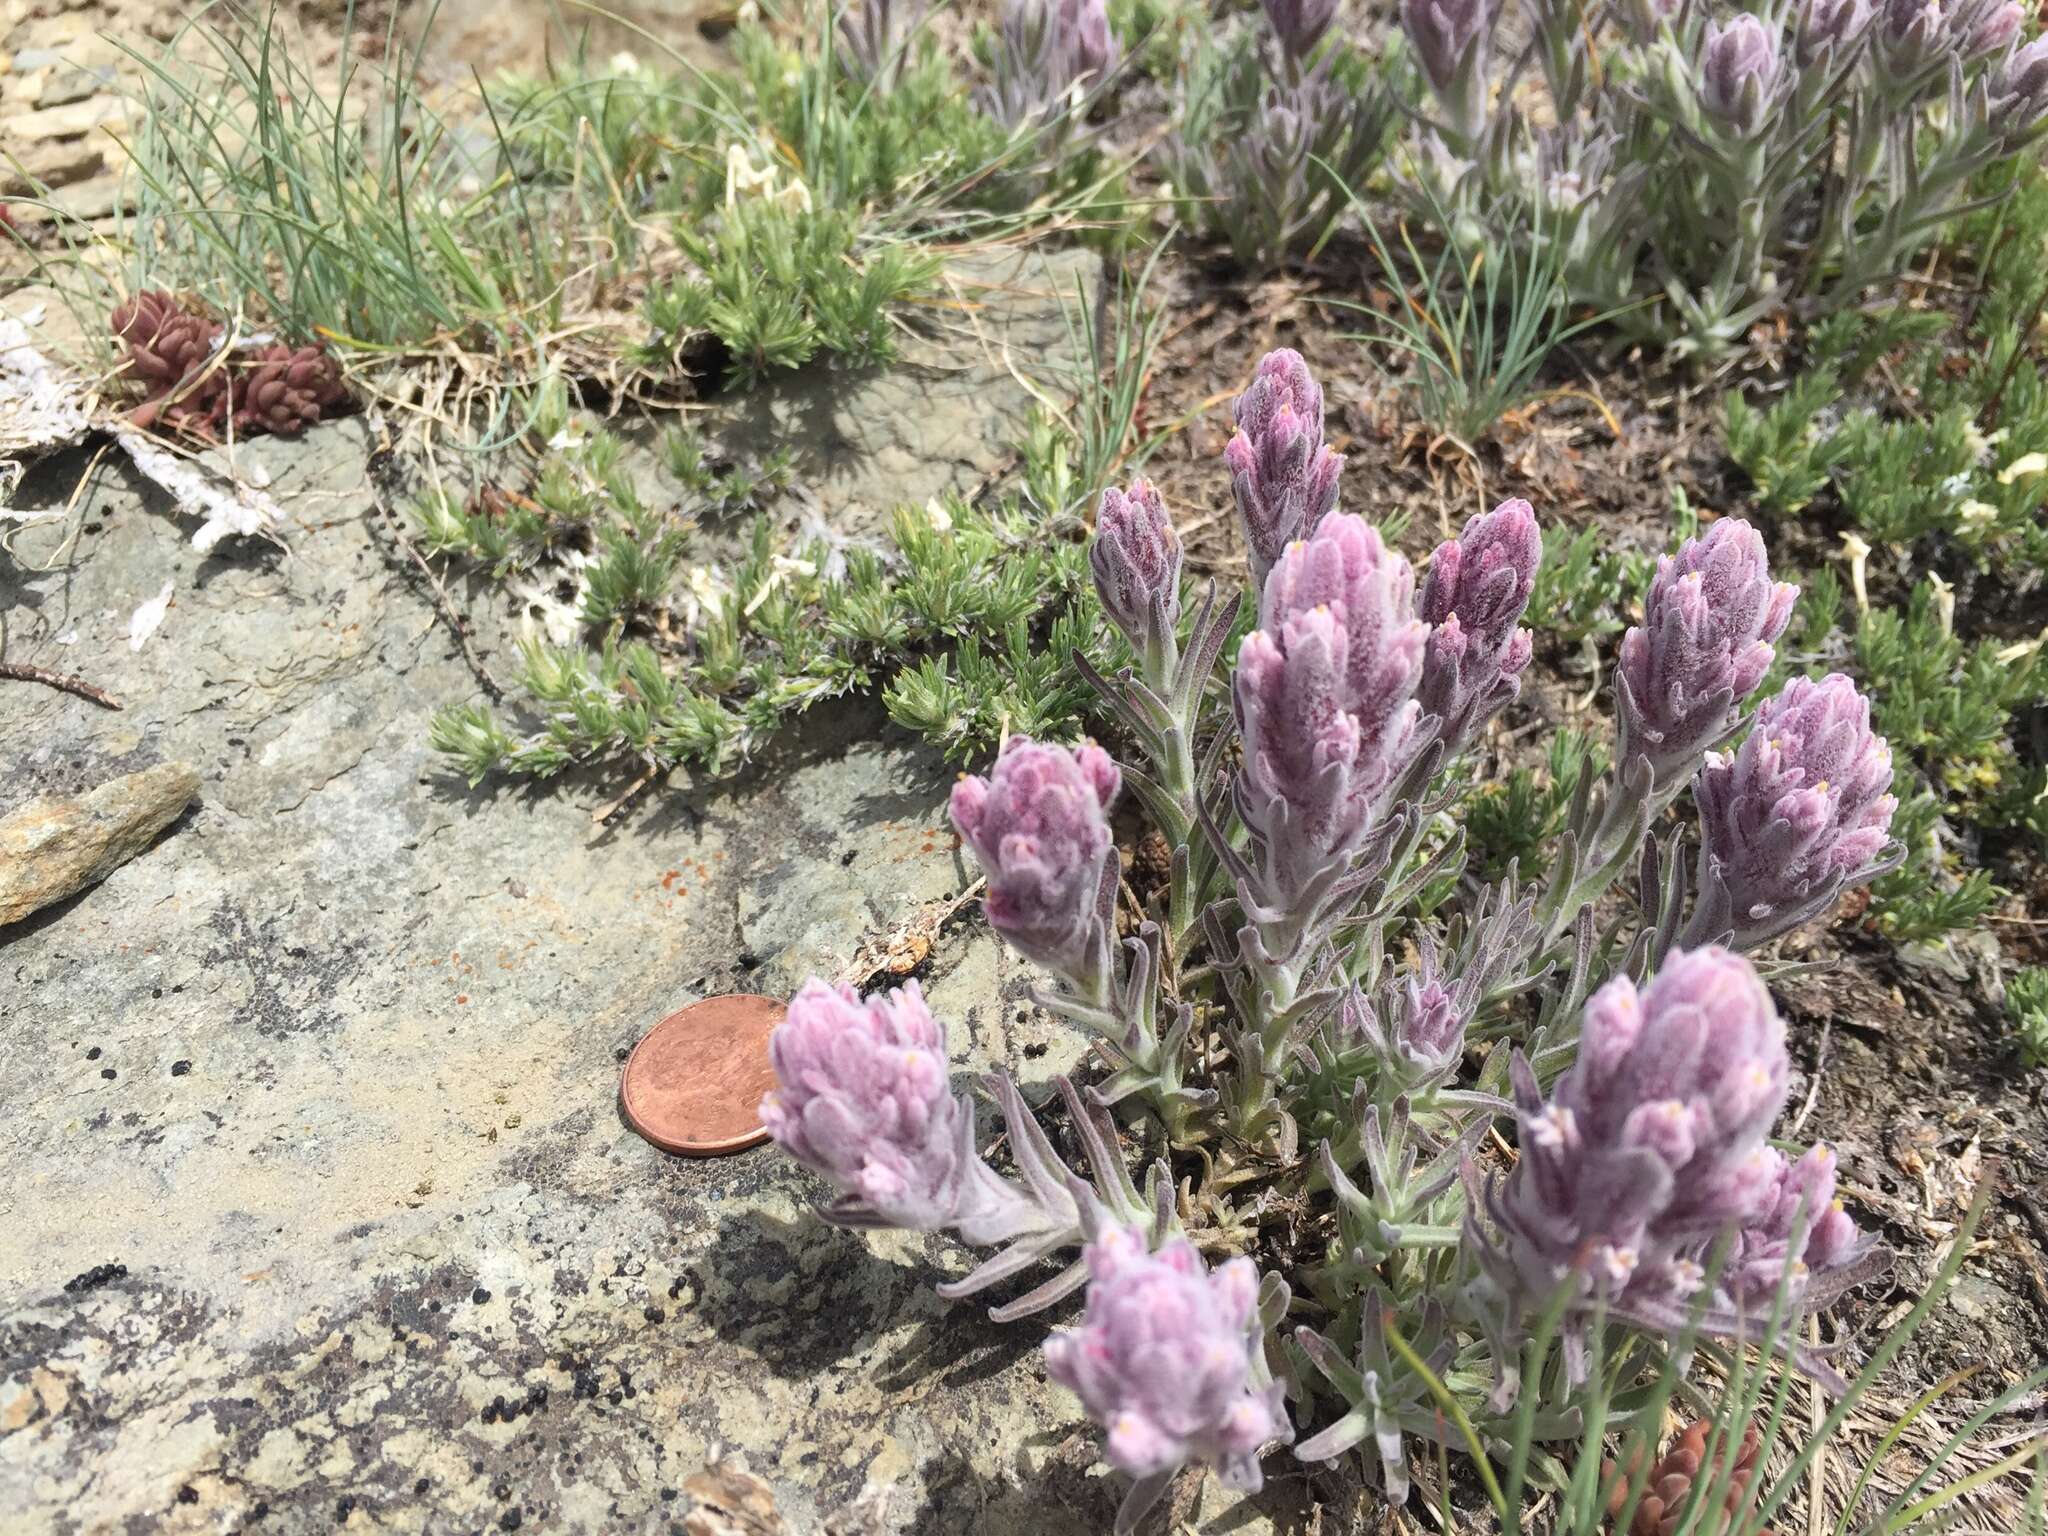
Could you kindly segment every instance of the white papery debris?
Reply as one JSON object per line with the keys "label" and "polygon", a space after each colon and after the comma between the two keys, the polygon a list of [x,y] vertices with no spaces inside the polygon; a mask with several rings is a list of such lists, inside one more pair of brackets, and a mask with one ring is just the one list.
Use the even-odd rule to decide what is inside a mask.
{"label": "white papery debris", "polygon": [[836,585],[845,579],[848,552],[856,548],[870,550],[883,555],[888,553],[879,542],[871,537],[846,532],[825,515],[815,494],[807,486],[791,485],[786,494],[795,499],[799,507],[796,539],[799,546],[807,550],[822,548],[824,555],[820,573],[827,584]]}
{"label": "white papery debris", "polygon": [[30,341],[29,326],[41,324],[45,310],[40,306],[27,311],[23,320],[0,314],[0,460],[77,441],[90,425],[90,392],[78,379],[58,369]]}
{"label": "white papery debris", "polygon": [[139,471],[170,494],[181,512],[203,518],[202,526],[192,536],[193,547],[204,554],[230,534],[246,536],[272,531],[282,516],[274,500],[252,484],[221,484],[205,471],[163,449],[139,432],[124,430],[114,434]]}
{"label": "white papery debris", "polygon": [[563,648],[573,644],[582,631],[581,607],[589,583],[584,571],[590,562],[586,553],[568,548],[560,552],[563,564],[571,575],[574,589],[566,600],[558,593],[559,576],[540,577],[530,574],[516,574],[507,580],[507,589],[523,610],[523,627],[530,636],[538,619],[540,629],[550,643]]}
{"label": "white papery debris", "polygon": [[[41,307],[28,311],[23,320],[0,315],[0,461],[78,441],[94,423],[91,391],[73,375],[61,370],[30,343],[28,326],[41,323],[44,311]],[[201,552],[209,551],[225,536],[269,533],[282,518],[277,504],[256,485],[223,484],[134,429],[116,429],[114,438],[139,471],[167,491],[181,512],[203,519],[191,542]],[[10,485],[19,472],[15,466],[12,473],[0,468],[0,486]]]}
{"label": "white papery debris", "polygon": [[172,598],[174,582],[167,578],[156,597],[145,602],[136,609],[129,621],[128,633],[131,650],[138,651],[161,624],[165,617]]}

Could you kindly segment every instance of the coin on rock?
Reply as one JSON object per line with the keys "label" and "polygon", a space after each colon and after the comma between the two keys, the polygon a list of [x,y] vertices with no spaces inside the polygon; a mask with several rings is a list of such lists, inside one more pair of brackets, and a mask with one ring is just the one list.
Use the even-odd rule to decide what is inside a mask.
{"label": "coin on rock", "polygon": [[770,1034],[786,1013],[780,1000],[753,995],[727,995],[697,1001],[668,1016],[636,1045],[626,1063],[620,1088],[623,1111],[629,1124],[650,1143],[664,1150],[693,1156],[715,1156],[746,1150],[768,1138],[758,1112],[762,1099],[776,1084],[767,1048]]}

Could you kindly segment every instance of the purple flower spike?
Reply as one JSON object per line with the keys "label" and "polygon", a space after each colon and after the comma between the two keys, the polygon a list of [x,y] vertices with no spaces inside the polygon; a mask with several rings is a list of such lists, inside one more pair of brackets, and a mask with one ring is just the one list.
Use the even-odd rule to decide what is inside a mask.
{"label": "purple flower spike", "polygon": [[1059,0],[1059,31],[1064,40],[1064,54],[1073,76],[1078,81],[1096,82],[1107,76],[1119,61],[1119,49],[1110,21],[1105,0]]}
{"label": "purple flower spike", "polygon": [[1264,10],[1275,36],[1288,55],[1297,60],[1304,59],[1312,52],[1328,30],[1337,11],[1337,0],[1262,0]]}
{"label": "purple flower spike", "polygon": [[1238,783],[1237,806],[1260,847],[1263,876],[1258,905],[1287,909],[1323,874],[1348,860],[1384,809],[1385,798],[1412,756],[1419,707],[1411,697],[1420,674],[1427,629],[1412,614],[1413,570],[1361,518],[1333,513],[1310,539],[1290,545],[1266,583],[1259,629],[1246,636],[1233,685],[1235,706],[1245,751]]}
{"label": "purple flower spike", "polygon": [[1485,0],[1402,0],[1399,14],[1420,65],[1431,86],[1440,93],[1454,90],[1458,81],[1476,64],[1476,55],[1484,51],[1494,26],[1494,7]]}
{"label": "purple flower spike", "polygon": [[1525,1303],[1541,1306],[1573,1272],[1612,1303],[1679,1300],[1699,1285],[1701,1254],[1717,1235],[1758,1218],[1777,1174],[1765,1137],[1785,1100],[1789,1070],[1783,1028],[1767,992],[1748,963],[1725,949],[1673,952],[1647,990],[1619,976],[1597,992],[1586,1007],[1579,1056],[1546,1104],[1528,1064],[1517,1057],[1514,1074],[1521,1155],[1513,1172],[1487,1199],[1506,1241],[1493,1257],[1496,1273]]}
{"label": "purple flower spike", "polygon": [[1269,571],[1289,542],[1308,536],[1335,504],[1343,459],[1324,446],[1324,397],[1299,354],[1288,348],[1269,352],[1259,363],[1253,383],[1237,400],[1234,410],[1237,430],[1224,451],[1246,537],[1255,587],[1262,587]]}
{"label": "purple flower spike", "polygon": [[1701,59],[1701,100],[1706,110],[1745,137],[1753,137],[1761,127],[1781,70],[1778,34],[1752,14],[1740,13],[1725,25],[1709,24]]}
{"label": "purple flower spike", "polygon": [[1339,1003],[1339,1018],[1345,1036],[1365,1042],[1380,1059],[1379,1070],[1384,1080],[1407,1093],[1445,1082],[1460,1061],[1475,1007],[1470,988],[1475,972],[1447,978],[1434,942],[1424,933],[1416,966],[1399,980],[1387,983],[1375,1000],[1353,985]]}
{"label": "purple flower spike", "polygon": [[1760,709],[1750,735],[1736,754],[1710,753],[1695,783],[1703,840],[1702,895],[1685,935],[1690,939],[1731,934],[1736,947],[1750,948],[1820,915],[1847,884],[1867,881],[1883,870],[1895,800],[1890,794],[1892,763],[1888,745],[1869,730],[1869,706],[1848,677],[1836,673],[1818,682],[1799,676]]}
{"label": "purple flower spike", "polygon": [[1121,57],[1103,0],[1004,0],[993,57],[994,77],[980,99],[984,110],[1011,129],[1038,119],[1064,126],[1071,108],[1099,89],[1118,66]]}
{"label": "purple flower spike", "polygon": [[[1795,1163],[1772,1151],[1774,1181],[1755,1219],[1740,1231],[1722,1274],[1722,1284],[1733,1300],[1753,1312],[1770,1308],[1784,1282],[1792,1299],[1803,1298],[1816,1283],[1827,1289],[1852,1273],[1875,1246],[1874,1238],[1861,1232],[1835,1196],[1837,1165],[1831,1148],[1817,1144]],[[1796,1252],[1793,1246],[1795,1229],[1802,1234]]]}
{"label": "purple flower spike", "polygon": [[1412,975],[1404,985],[1398,1039],[1399,1051],[1426,1076],[1441,1075],[1454,1065],[1462,1052],[1468,1019],[1440,978],[1433,976],[1426,982]]}
{"label": "purple flower spike", "polygon": [[1518,624],[1530,598],[1542,554],[1542,535],[1529,502],[1515,498],[1470,521],[1457,539],[1437,546],[1421,596],[1421,618],[1432,627],[1417,695],[1424,716],[1434,716],[1447,753],[1455,753],[1469,743],[1492,715],[1519,695],[1519,675],[1531,658],[1532,636]]}
{"label": "purple flower spike", "polygon": [[1254,630],[1241,647],[1234,683],[1234,699],[1246,756],[1238,784],[1249,822],[1266,840],[1270,883],[1277,892],[1302,890],[1319,870],[1355,849],[1370,824],[1378,788],[1369,761],[1362,762],[1360,722],[1343,708],[1345,632],[1333,611],[1320,607],[1289,620],[1278,635]]}
{"label": "purple flower spike", "polygon": [[1096,586],[1106,612],[1143,656],[1150,658],[1168,655],[1179,610],[1179,582],[1182,559],[1182,547],[1157,491],[1147,480],[1134,481],[1128,493],[1113,488],[1103,491],[1090,555]]}
{"label": "purple flower spike", "polygon": [[1829,55],[1843,53],[1860,41],[1871,20],[1870,0],[1806,0],[1798,14],[1794,57],[1802,68],[1810,68]]}
{"label": "purple flower spike", "polygon": [[1267,580],[1260,607],[1260,626],[1270,633],[1282,630],[1290,619],[1319,607],[1330,607],[1345,630],[1344,705],[1391,761],[1400,744],[1388,734],[1418,683],[1427,630],[1413,615],[1414,572],[1405,558],[1386,548],[1377,531],[1360,516],[1338,513],[1325,517],[1311,538],[1290,544]]}
{"label": "purple flower spike", "polygon": [[1085,998],[1100,998],[1108,985],[1115,861],[1106,811],[1118,792],[1121,777],[1113,760],[1092,743],[1073,749],[1037,744],[1020,735],[1008,739],[989,779],[962,777],[951,796],[952,819],[988,878],[984,907],[991,925],[1016,950],[1072,984]]}
{"label": "purple flower spike", "polygon": [[[1876,58],[1879,77],[1897,91],[1910,93],[1924,84],[1929,70],[1943,70],[1959,50],[1961,41],[1953,35],[1954,15],[1938,0],[1877,0]],[[1987,7],[1977,4],[1965,8],[1980,15]]]}
{"label": "purple flower spike", "polygon": [[1771,643],[1784,631],[1799,589],[1771,580],[1763,540],[1745,521],[1724,518],[1701,538],[1687,540],[1675,556],[1662,557],[1646,598],[1644,623],[1629,630],[1622,643],[1617,693],[1620,762],[1625,766],[1642,756],[1650,761],[1657,794],[1669,798],[1707,749],[1719,743],[1738,720],[1741,705],[1767,672],[1774,655]]}
{"label": "purple flower spike", "polygon": [[1107,1429],[1107,1459],[1120,1470],[1143,1480],[1160,1478],[1192,1460],[1217,1466],[1228,1486],[1255,1491],[1263,1482],[1257,1452],[1270,1441],[1292,1439],[1278,1383],[1257,1386],[1259,1276],[1251,1260],[1239,1256],[1210,1274],[1191,1242],[1177,1237],[1150,1254],[1138,1229],[1108,1224],[1085,1249],[1089,1279],[1084,1320],[1078,1328],[1057,1331],[1044,1345],[1048,1373],[1079,1396],[1089,1415]]}
{"label": "purple flower spike", "polygon": [[2008,47],[2018,35],[2025,14],[2023,8],[2012,0],[2007,1],[1984,12],[1969,30],[1964,47],[1965,59],[1984,58]]}
{"label": "purple flower spike", "polygon": [[760,1115],[770,1134],[789,1154],[895,1226],[929,1231],[952,1223],[972,1161],[971,1110],[950,1092],[945,1029],[930,1013],[915,982],[863,1003],[850,987],[835,988],[814,978],[796,995],[769,1042],[779,1088],[764,1099]]}
{"label": "purple flower spike", "polygon": [[2038,133],[2044,123],[2048,123],[2048,35],[2022,45],[1991,73],[1991,118],[2007,154],[2015,150]]}
{"label": "purple flower spike", "polygon": [[1474,153],[1487,128],[1492,109],[1489,58],[1492,37],[1499,11],[1497,0],[1401,0],[1400,17],[1410,45],[1440,110],[1441,125],[1452,149],[1463,155]]}

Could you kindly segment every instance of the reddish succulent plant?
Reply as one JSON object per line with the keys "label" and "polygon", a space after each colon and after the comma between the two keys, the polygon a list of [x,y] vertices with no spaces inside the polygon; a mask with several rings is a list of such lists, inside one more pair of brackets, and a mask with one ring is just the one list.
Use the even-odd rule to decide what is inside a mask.
{"label": "reddish succulent plant", "polygon": [[109,326],[126,351],[125,372],[146,391],[144,400],[130,415],[137,427],[179,429],[211,438],[231,422],[238,431],[294,435],[347,400],[339,367],[324,348],[273,344],[256,351],[217,357],[226,327],[212,316],[162,290],[144,290],[114,309]]}
{"label": "reddish succulent plant", "polygon": [[161,290],[142,291],[115,309],[110,320],[112,332],[126,347],[127,373],[147,391],[144,402],[131,414],[136,425],[146,428],[158,425],[204,431],[214,423],[229,389],[225,367],[210,367],[223,329],[216,321],[181,304],[172,294]]}
{"label": "reddish succulent plant", "polygon": [[347,400],[339,367],[328,353],[318,346],[293,348],[280,342],[255,355],[233,381],[232,414],[238,430],[294,435],[322,419],[323,413]]}
{"label": "reddish succulent plant", "polygon": [[[1690,1424],[1651,1468],[1626,1532],[1612,1527],[1627,1505],[1633,1477],[1610,1459],[1602,1467],[1608,1487],[1607,1514],[1615,1536],[1675,1536],[1695,1480],[1704,1473],[1712,1483],[1728,1450],[1724,1444],[1718,1447],[1714,1466],[1705,1465],[1709,1425],[1705,1420]],[[1761,1448],[1758,1430],[1752,1425],[1745,1427],[1730,1470],[1722,1507],[1731,1520],[1740,1515]],[[1693,1525],[1704,1536],[1717,1536],[1724,1527],[1710,1518]],[[1774,1536],[1768,1528],[1755,1536]]]}

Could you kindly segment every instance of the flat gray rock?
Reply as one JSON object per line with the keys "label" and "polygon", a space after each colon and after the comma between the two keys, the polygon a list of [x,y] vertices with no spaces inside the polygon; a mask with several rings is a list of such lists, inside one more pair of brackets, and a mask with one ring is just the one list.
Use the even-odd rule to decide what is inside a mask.
{"label": "flat gray rock", "polygon": [[[88,891],[0,933],[0,1507],[47,1531],[275,1531],[667,1530],[692,1504],[685,1482],[734,1457],[764,1479],[789,1530],[1032,1532],[1105,1529],[1121,1487],[1100,1472],[1076,1404],[1044,1381],[1035,1323],[1000,1329],[930,1291],[968,1257],[937,1238],[837,1233],[807,1212],[820,1187],[771,1148],[711,1163],[666,1158],[625,1129],[615,1108],[619,1061],[642,1032],[683,1001],[725,989],[785,991],[954,901],[971,880],[942,814],[951,771],[864,704],[812,716],[734,783],[671,787],[607,830],[590,816],[618,787],[589,780],[469,792],[426,749],[427,720],[477,686],[367,505],[365,424],[351,420],[293,444],[246,444],[293,518],[286,554],[244,541],[200,557],[158,496],[107,460],[79,502],[77,546],[57,564],[59,526],[25,530],[0,581],[12,656],[84,674],[125,701],[120,716],[42,688],[8,685],[0,810],[174,759],[198,765],[200,796],[171,832]],[[1079,1041],[1023,1002],[1026,970],[962,912],[920,972],[967,1068],[1008,1061],[1037,1084],[1078,1058]],[[171,578],[176,597],[160,629],[131,651],[127,616]],[[43,466],[27,490],[62,506],[83,455]],[[1234,1497],[1207,1487],[1199,1511],[1231,1510]]]}

